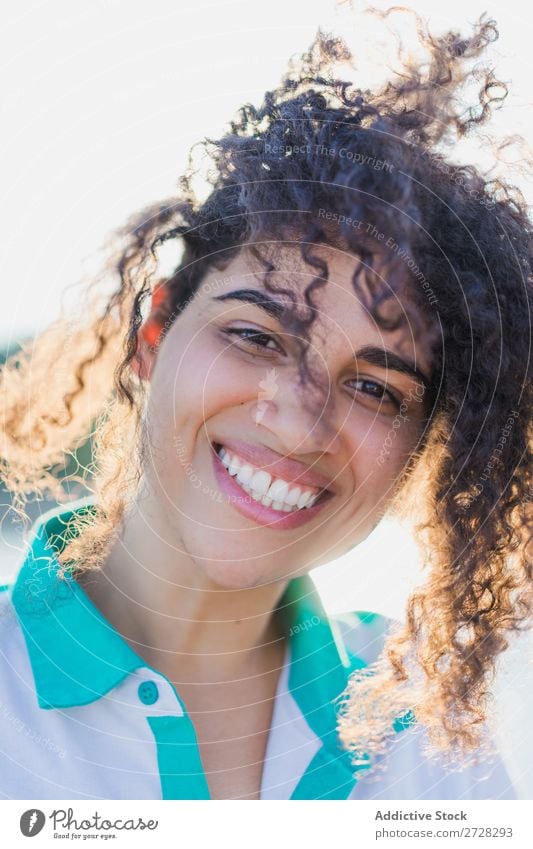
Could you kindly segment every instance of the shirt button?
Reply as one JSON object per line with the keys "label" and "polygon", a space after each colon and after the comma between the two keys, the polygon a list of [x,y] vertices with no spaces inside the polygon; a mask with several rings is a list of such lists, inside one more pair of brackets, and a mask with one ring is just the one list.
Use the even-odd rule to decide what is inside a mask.
{"label": "shirt button", "polygon": [[159,696],[157,685],[152,681],[148,680],[141,683],[138,688],[138,694],[142,703],[146,705],[152,705],[158,700]]}

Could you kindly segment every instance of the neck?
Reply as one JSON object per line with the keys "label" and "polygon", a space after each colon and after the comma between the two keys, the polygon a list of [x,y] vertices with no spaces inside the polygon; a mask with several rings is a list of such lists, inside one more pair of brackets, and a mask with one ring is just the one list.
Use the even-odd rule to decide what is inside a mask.
{"label": "neck", "polygon": [[284,648],[283,628],[275,611],[288,581],[281,580],[250,588],[224,589],[211,581],[180,544],[166,536],[161,525],[143,501],[143,509],[130,511],[101,571],[80,577],[85,590],[103,614],[147,663],[181,684],[203,682],[222,683],[278,665]]}

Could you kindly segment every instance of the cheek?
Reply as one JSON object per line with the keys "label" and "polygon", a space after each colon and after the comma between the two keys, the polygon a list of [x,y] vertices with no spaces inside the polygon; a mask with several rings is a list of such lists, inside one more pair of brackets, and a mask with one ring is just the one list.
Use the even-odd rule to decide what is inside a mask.
{"label": "cheek", "polygon": [[209,332],[201,333],[191,340],[185,340],[186,332],[168,334],[161,346],[151,382],[149,404],[149,418],[151,428],[157,431],[183,433],[197,431],[214,416],[257,398],[262,373],[239,360],[238,356],[225,350]]}
{"label": "cheek", "polygon": [[367,504],[392,498],[395,484],[416,445],[418,437],[418,428],[411,422],[402,421],[398,427],[398,418],[392,417],[386,420],[376,418],[372,421],[359,421],[350,433],[351,455],[351,463],[356,490],[362,495]]}

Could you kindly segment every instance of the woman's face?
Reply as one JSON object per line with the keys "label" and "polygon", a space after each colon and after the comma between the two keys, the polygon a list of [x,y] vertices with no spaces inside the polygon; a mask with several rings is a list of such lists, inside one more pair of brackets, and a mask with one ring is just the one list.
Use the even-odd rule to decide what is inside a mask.
{"label": "woman's face", "polygon": [[[264,287],[264,267],[242,250],[223,273],[213,270],[205,276],[195,296],[170,326],[152,362],[150,395],[146,419],[149,441],[146,477],[156,502],[180,549],[188,553],[210,580],[225,588],[250,587],[298,575],[338,557],[367,537],[389,505],[402,470],[424,428],[424,375],[429,382],[431,367],[427,353],[406,329],[383,333],[359,301],[351,283],[356,259],[325,247],[320,249],[329,266],[329,279],[323,289],[312,292],[317,311],[310,332],[309,362],[324,391],[318,391],[313,384],[300,385],[296,344],[276,316],[276,306],[285,303],[283,296],[270,293]],[[314,277],[313,269],[300,258],[298,249],[280,247],[273,258],[277,269],[268,276],[271,286],[289,288],[297,295],[300,315],[308,314],[301,294]],[[329,492],[310,507],[299,505],[326,488]],[[275,300],[268,308],[249,301],[254,298]],[[225,466],[214,449],[225,447]]]}

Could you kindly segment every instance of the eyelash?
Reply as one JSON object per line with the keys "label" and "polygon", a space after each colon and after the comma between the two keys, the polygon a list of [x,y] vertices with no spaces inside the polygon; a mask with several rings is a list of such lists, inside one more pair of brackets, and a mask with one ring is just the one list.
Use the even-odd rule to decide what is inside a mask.
{"label": "eyelash", "polygon": [[262,337],[270,340],[275,341],[274,337],[267,333],[256,330],[253,328],[228,328],[223,331],[229,335],[236,335],[244,341],[251,344],[257,349],[259,348],[269,350],[273,349],[266,349],[266,346],[259,343],[250,338],[244,338],[241,334],[249,333],[258,338]]}
{"label": "eyelash", "polygon": [[[242,335],[249,333],[254,337],[268,339],[272,341],[276,341],[273,336],[264,332],[258,331],[253,328],[226,328],[223,332],[229,335],[236,335],[243,341],[252,345],[255,349],[272,350],[263,345],[251,338],[246,338]],[[371,380],[367,378],[362,378],[355,381],[357,383],[370,384],[382,390],[382,396],[377,396],[372,393],[368,393],[376,400],[380,401],[387,394],[389,401],[399,408],[399,402],[392,392],[376,381]]]}

